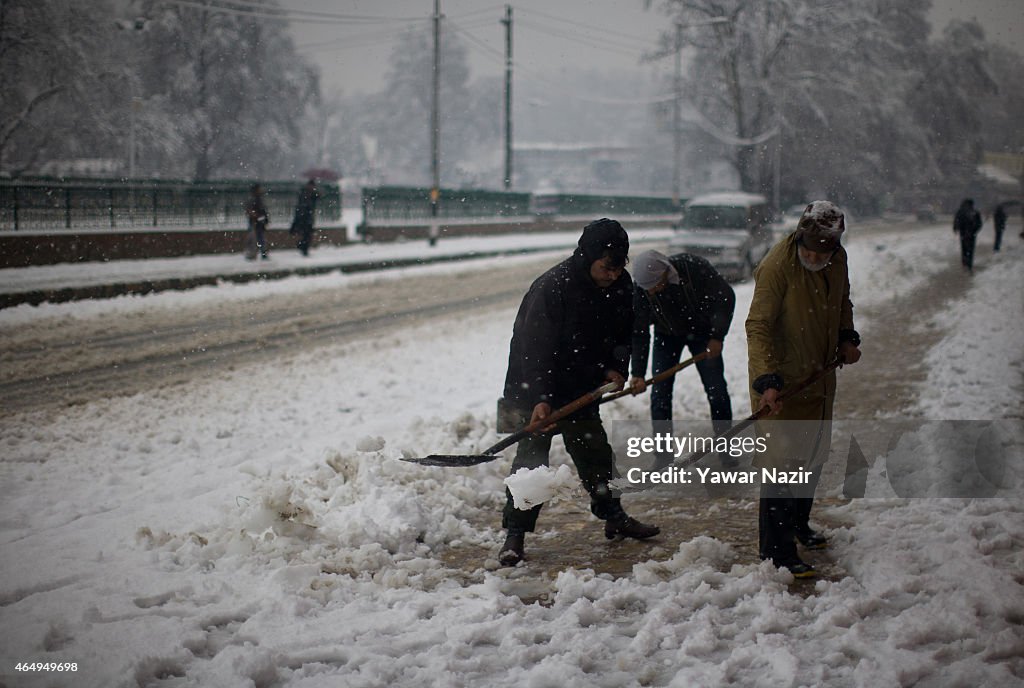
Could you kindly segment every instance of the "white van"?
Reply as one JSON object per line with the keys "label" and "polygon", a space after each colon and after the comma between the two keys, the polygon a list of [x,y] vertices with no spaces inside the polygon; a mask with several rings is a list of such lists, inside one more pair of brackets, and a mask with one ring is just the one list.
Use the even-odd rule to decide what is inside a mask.
{"label": "white van", "polygon": [[741,280],[749,277],[753,269],[772,246],[771,210],[766,198],[762,195],[740,192],[728,192],[702,195],[690,199],[685,205],[682,219],[669,243],[669,253],[687,252],[705,258],[727,278]]}

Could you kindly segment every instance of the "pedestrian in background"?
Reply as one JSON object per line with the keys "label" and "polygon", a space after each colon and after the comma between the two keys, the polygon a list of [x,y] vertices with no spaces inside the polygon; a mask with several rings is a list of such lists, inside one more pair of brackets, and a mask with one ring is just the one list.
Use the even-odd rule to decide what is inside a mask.
{"label": "pedestrian in background", "polygon": [[319,198],[319,191],[315,179],[311,178],[302,188],[299,193],[295,209],[293,221],[289,233],[297,237],[297,247],[302,256],[308,256],[313,233],[314,218],[316,205]]}
{"label": "pedestrian in background", "polygon": [[[735,304],[734,291],[723,276],[704,258],[686,253],[681,253],[668,257],[657,251],[649,250],[641,253],[634,262],[633,275],[636,286],[634,297],[635,316],[632,340],[632,376],[630,386],[636,395],[646,390],[645,377],[650,351],[652,376],[678,364],[685,347],[694,355],[708,351],[712,356],[695,364],[710,406],[710,415],[716,435],[730,428],[732,417],[731,402],[725,378],[722,354],[723,342],[732,320]],[[656,432],[672,432],[674,376],[653,386],[650,400],[651,418],[657,425]],[[663,468],[673,457],[658,457],[656,468]],[[651,345],[651,325],[654,331],[653,352]]]}
{"label": "pedestrian in background", "polygon": [[827,539],[810,527],[809,518],[820,469],[829,456],[836,378],[834,369],[810,387],[781,403],[779,394],[823,370],[836,358],[849,365],[860,360],[860,337],[854,328],[846,252],[839,242],[846,226],[843,213],[829,201],[815,201],[807,206],[794,232],[774,246],[754,271],[755,287],[746,323],[751,406],[754,412],[769,406],[770,417],[758,421],[757,433],[766,439],[766,451],[757,455],[755,466],[787,471],[806,470],[814,473],[808,485],[762,482],[759,506],[759,555],[779,567],[786,567],[796,577],[812,577],[816,572],[798,556],[795,540],[810,549],[827,547]]}
{"label": "pedestrian in background", "polygon": [[964,268],[973,274],[973,258],[977,234],[981,229],[983,221],[979,213],[974,207],[973,199],[968,198],[963,200],[954,218],[953,231],[960,236],[961,252],[961,260]]}
{"label": "pedestrian in background", "polygon": [[1004,204],[998,204],[993,213],[993,225],[995,234],[995,238],[992,251],[996,252],[1000,251],[1003,232],[1005,231],[1007,216],[1005,209]]}
{"label": "pedestrian in background", "polygon": [[250,196],[246,206],[246,215],[248,219],[249,227],[246,239],[246,260],[255,260],[258,253],[264,261],[269,258],[265,235],[266,230],[269,224],[269,214],[265,205],[263,187],[258,183],[253,183],[250,188]]}
{"label": "pedestrian in background", "polygon": [[[633,312],[633,283],[625,268],[629,246],[628,235],[619,222],[604,217],[587,225],[573,254],[536,279],[524,297],[514,323],[502,404],[517,417],[519,428],[547,417],[556,409],[611,381],[622,390],[628,370]],[[555,423],[590,499],[591,512],[605,523],[605,537],[650,538],[661,532],[628,516],[622,508],[619,495],[609,484],[615,473],[614,456],[596,404],[591,404]],[[508,535],[498,555],[502,566],[514,566],[523,559],[525,533],[534,531],[541,505],[525,510],[516,509],[511,491],[506,490],[507,499],[501,523]],[[510,474],[523,468],[532,469],[548,465],[552,433],[542,433],[526,437],[518,445]]]}

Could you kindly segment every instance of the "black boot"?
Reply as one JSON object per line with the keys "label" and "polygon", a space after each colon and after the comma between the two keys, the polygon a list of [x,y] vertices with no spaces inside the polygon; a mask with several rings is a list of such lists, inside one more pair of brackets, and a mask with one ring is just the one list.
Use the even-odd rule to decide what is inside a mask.
{"label": "black boot", "polygon": [[[775,567],[788,569],[795,578],[808,578],[816,576],[816,572],[812,567],[801,560],[798,556],[794,536],[797,529],[793,524],[800,506],[809,507],[793,497],[771,496],[780,493],[772,487],[763,488],[759,506],[759,555],[762,560],[770,559]],[[784,490],[779,494],[785,494]]]}
{"label": "black boot", "polygon": [[611,540],[617,536],[623,538],[627,537],[637,539],[645,539],[656,536],[660,533],[660,528],[656,526],[644,524],[630,517],[623,512],[605,521],[605,537]]}
{"label": "black boot", "polygon": [[524,546],[525,532],[520,529],[510,529],[507,532],[507,536],[499,554],[498,561],[503,566],[514,567],[524,559]]}
{"label": "black boot", "polygon": [[807,549],[826,549],[829,545],[828,538],[813,530],[808,527],[804,529],[798,529],[795,534],[797,540]]}
{"label": "black boot", "polygon": [[[811,578],[817,576],[817,571],[810,565],[804,562],[797,556],[794,554],[784,557],[771,557],[772,564],[778,568],[784,568],[788,569],[794,578]],[[762,557],[763,560],[768,557]]]}

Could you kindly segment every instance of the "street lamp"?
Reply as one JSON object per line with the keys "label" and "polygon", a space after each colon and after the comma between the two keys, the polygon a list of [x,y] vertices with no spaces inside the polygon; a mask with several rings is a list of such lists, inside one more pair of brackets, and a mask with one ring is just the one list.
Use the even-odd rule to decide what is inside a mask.
{"label": "street lamp", "polygon": [[[136,128],[137,112],[142,108],[142,98],[135,94],[136,88],[135,79],[130,77],[129,80],[132,93],[130,103],[130,122],[128,160],[128,177],[131,181],[136,176]],[[119,30],[131,32],[135,34],[146,31],[148,27],[148,20],[142,16],[131,20],[115,20],[115,25]]]}

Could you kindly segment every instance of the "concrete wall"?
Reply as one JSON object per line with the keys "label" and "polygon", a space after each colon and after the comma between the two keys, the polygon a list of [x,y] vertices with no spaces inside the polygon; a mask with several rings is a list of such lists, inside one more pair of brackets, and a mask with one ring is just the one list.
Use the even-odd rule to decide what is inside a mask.
{"label": "concrete wall", "polygon": [[[226,253],[243,253],[246,230],[240,229],[148,229],[113,231],[109,230],[40,232],[18,231],[0,232],[0,268],[94,261],[174,257]],[[461,220],[440,225],[438,238],[516,233],[567,231],[579,232],[593,217],[534,217],[506,222]],[[364,241],[387,242],[405,239],[424,239],[428,237],[429,224],[391,224],[379,226],[361,226],[359,230]],[[343,245],[348,243],[346,226],[316,228],[314,245]],[[295,250],[295,240],[286,229],[268,229],[266,235],[270,250]],[[654,217],[627,217],[622,219],[628,229],[632,226],[669,227],[676,218]]]}

